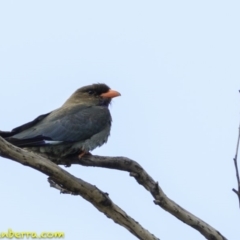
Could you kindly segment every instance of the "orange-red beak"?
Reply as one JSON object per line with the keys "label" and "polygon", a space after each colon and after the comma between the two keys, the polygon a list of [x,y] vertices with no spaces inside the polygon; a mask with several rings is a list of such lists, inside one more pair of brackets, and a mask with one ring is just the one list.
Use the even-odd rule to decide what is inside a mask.
{"label": "orange-red beak", "polygon": [[108,98],[112,98],[117,97],[122,95],[118,92],[114,90],[110,89],[109,91],[100,95],[101,97]]}

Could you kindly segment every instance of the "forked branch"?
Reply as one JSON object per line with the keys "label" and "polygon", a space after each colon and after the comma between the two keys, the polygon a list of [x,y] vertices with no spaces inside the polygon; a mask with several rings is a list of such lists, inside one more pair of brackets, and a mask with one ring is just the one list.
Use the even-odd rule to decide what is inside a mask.
{"label": "forked branch", "polygon": [[85,156],[80,159],[76,156],[65,159],[54,159],[48,157],[51,161],[34,153],[23,150],[12,145],[0,138],[0,156],[8,158],[38,170],[47,175],[58,185],[57,189],[61,190],[62,189],[66,190],[70,193],[78,194],[91,203],[99,210],[119,224],[126,228],[137,237],[140,239],[157,239],[122,210],[112,202],[107,195],[94,186],[84,181],[73,176],[56,165],[63,165],[78,164],[88,166],[101,167],[129,172],[131,176],[135,178],[137,182],[150,192],[154,199],[154,203],[170,213],[180,220],[201,233],[206,239],[213,240],[227,240],[221,233],[202,220],[178,205],[174,201],[167,197],[159,185],[137,162],[125,157],[108,157],[88,155]]}
{"label": "forked branch", "polygon": [[96,187],[72,175],[54,163],[43,157],[32,152],[27,151],[14,146],[10,144],[0,137],[0,156],[4,157],[22,164],[29,167],[33,168],[49,176],[52,181],[68,191],[75,194],[75,195],[79,195],[94,205],[97,209],[115,222],[124,227],[128,230],[135,236],[139,239],[144,240],[160,240],[145,229],[112,201],[107,194],[100,190]]}

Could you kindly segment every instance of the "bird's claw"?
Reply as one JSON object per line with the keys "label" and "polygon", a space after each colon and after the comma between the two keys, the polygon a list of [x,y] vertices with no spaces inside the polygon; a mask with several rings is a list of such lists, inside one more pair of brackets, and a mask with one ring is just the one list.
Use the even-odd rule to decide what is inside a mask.
{"label": "bird's claw", "polygon": [[82,151],[84,152],[80,152],[82,153],[78,155],[78,158],[81,158],[86,155],[91,155],[91,153],[90,152]]}

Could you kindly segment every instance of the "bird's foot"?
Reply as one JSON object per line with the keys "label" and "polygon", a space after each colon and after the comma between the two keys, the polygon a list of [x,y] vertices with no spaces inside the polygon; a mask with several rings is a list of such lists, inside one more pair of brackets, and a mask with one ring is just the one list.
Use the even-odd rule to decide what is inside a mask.
{"label": "bird's foot", "polygon": [[91,155],[91,153],[90,152],[82,151],[81,154],[78,155],[78,158],[81,158],[86,155]]}

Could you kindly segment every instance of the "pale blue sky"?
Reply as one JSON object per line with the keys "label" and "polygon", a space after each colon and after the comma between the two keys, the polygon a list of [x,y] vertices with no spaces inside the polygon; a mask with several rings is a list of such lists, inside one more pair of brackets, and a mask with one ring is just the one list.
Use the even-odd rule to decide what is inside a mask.
{"label": "pale blue sky", "polygon": [[[238,127],[240,117],[239,113],[240,47],[239,15],[240,7],[239,1],[65,1],[10,1],[2,0],[0,4],[0,59],[1,107],[0,130],[9,130],[53,109],[58,108],[78,87],[102,81],[122,94],[121,98],[116,98],[110,108],[113,119],[113,126],[108,143],[92,153],[110,156],[126,156],[138,161],[159,184],[170,198],[217,229],[229,239],[240,239],[239,221],[240,217],[237,198],[231,189],[236,186],[235,172],[232,159],[235,153]],[[2,171],[0,179],[1,199],[1,232],[11,228],[16,231],[64,231],[67,240],[78,239],[130,240],[136,238],[126,230],[113,222],[80,197],[60,194],[57,190],[50,188],[45,175],[11,161],[1,158],[0,167]],[[200,234],[154,204],[151,196],[126,173],[113,170],[72,166],[68,171],[108,192],[112,200],[152,233],[161,239],[172,239],[199,240],[204,239]]]}

